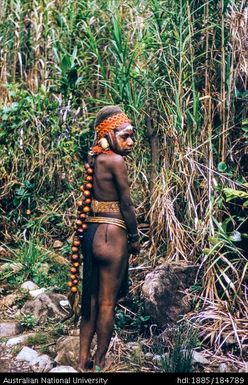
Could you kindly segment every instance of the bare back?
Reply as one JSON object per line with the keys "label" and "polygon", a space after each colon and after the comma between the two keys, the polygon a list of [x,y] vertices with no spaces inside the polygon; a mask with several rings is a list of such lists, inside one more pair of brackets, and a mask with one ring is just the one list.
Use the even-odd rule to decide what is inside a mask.
{"label": "bare back", "polygon": [[119,201],[120,199],[117,189],[115,177],[112,171],[113,164],[116,160],[116,155],[118,158],[118,155],[114,154],[110,156],[105,154],[101,154],[96,157],[94,168],[93,196],[96,200],[101,201]]}
{"label": "bare back", "polygon": [[101,154],[96,157],[94,167],[94,171],[93,192],[92,197],[100,201],[118,201],[120,204],[120,213],[111,213],[112,217],[123,219],[126,225],[128,234],[137,234],[137,222],[130,194],[129,184],[126,165],[122,156],[118,154],[114,153],[111,155]]}

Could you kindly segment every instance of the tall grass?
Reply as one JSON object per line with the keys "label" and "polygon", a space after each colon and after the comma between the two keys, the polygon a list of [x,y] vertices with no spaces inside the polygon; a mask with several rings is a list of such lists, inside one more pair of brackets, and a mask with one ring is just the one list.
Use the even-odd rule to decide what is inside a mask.
{"label": "tall grass", "polygon": [[[238,231],[248,209],[242,200],[242,215],[236,213],[238,207],[234,200],[232,207],[227,201],[222,189],[227,187],[244,191],[247,187],[247,172],[243,163],[247,141],[247,5],[246,1],[214,0],[177,1],[159,0],[122,2],[118,1],[88,1],[2,0],[0,8],[0,88],[1,92],[0,141],[0,158],[1,236],[3,242],[21,241],[24,231],[32,228],[48,246],[57,236],[65,239],[70,235],[73,216],[71,209],[76,199],[76,192],[82,180],[83,169],[82,164],[93,136],[92,119],[97,109],[107,104],[121,103],[132,118],[136,131],[136,146],[133,156],[127,159],[132,170],[131,187],[144,238],[143,246],[150,261],[156,265],[160,256],[179,262],[183,260],[200,264],[199,276],[203,289],[199,299],[199,307],[204,312],[211,308],[209,325],[205,316],[199,315],[204,337],[208,336],[211,327],[211,342],[221,347],[227,333],[234,333],[240,347],[245,325],[237,326],[241,315],[246,316],[245,291],[246,261],[243,249],[230,239],[233,231]],[[223,307],[229,310],[229,323],[222,323],[220,313]],[[223,224],[230,215],[232,221],[223,229]]]}

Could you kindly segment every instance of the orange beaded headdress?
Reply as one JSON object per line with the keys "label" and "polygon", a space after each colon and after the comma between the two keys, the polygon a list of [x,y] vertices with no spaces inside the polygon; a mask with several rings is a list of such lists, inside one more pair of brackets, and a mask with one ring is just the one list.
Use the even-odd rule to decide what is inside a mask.
{"label": "orange beaded headdress", "polygon": [[98,139],[102,138],[103,137],[109,132],[114,129],[118,127],[122,124],[124,123],[128,123],[132,122],[130,120],[125,113],[120,113],[109,117],[96,126],[96,130]]}
{"label": "orange beaded headdress", "polygon": [[[108,117],[103,120],[98,124],[97,124],[95,128],[97,136],[96,138],[96,142],[98,142],[103,138],[111,131],[123,124],[126,123],[131,123],[131,120],[127,117],[128,116],[119,109],[116,113]],[[97,144],[92,147],[92,152],[96,154],[103,153],[110,154],[113,152],[109,149],[105,149],[100,146],[102,145]]]}

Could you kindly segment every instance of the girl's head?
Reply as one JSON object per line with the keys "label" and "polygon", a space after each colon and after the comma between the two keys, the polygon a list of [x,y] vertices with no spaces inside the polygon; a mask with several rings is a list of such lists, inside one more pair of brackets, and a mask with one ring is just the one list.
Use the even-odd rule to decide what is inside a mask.
{"label": "girl's head", "polygon": [[91,149],[95,153],[105,153],[109,154],[114,152],[121,155],[125,155],[130,152],[133,146],[133,128],[130,120],[127,116],[121,109],[119,106],[113,105],[115,106],[108,106],[101,109],[96,116],[95,123],[94,124],[97,136],[96,139],[96,145]]}

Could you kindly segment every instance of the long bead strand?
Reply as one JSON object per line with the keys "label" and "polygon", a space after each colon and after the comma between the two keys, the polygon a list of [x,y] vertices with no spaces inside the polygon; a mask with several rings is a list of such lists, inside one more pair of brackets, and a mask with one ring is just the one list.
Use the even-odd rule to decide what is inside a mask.
{"label": "long bead strand", "polygon": [[81,240],[83,236],[84,231],[87,230],[88,224],[84,223],[91,208],[91,204],[92,200],[91,197],[91,193],[93,186],[93,168],[86,164],[85,166],[86,174],[84,184],[83,186],[80,186],[80,190],[84,196],[79,200],[77,201],[78,215],[75,226],[75,233],[73,237],[72,245],[71,249],[72,253],[71,256],[71,260],[72,264],[70,270],[70,280],[67,284],[73,294],[78,292],[80,261],[80,251],[79,251]]}

